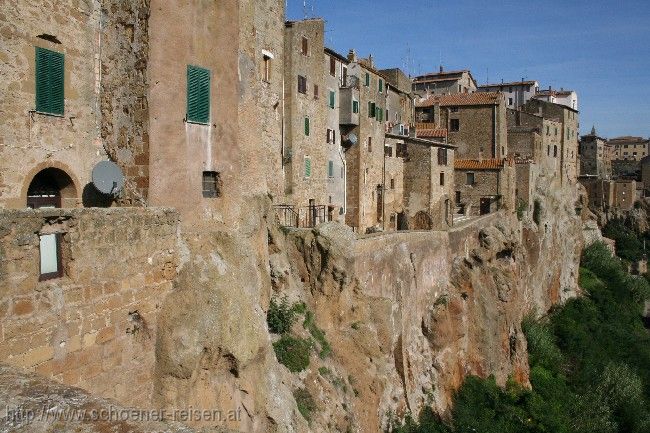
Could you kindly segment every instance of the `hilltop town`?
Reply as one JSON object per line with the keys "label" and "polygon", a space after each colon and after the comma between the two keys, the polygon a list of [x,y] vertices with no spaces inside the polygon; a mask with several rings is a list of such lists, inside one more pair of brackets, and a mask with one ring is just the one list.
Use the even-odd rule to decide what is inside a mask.
{"label": "hilltop town", "polygon": [[[283,0],[227,0],[220,2],[46,0],[1,7],[0,190],[0,401],[5,405],[38,407],[53,400],[68,408],[121,406],[174,411],[190,408],[231,410],[239,414],[223,423],[205,419],[181,420],[188,425],[129,423],[133,431],[228,427],[236,431],[381,431],[392,421],[427,405],[444,414],[464,377],[473,374],[528,384],[527,353],[521,323],[526,314],[541,314],[580,293],[577,282],[581,247],[602,238],[597,224],[638,207],[650,190],[650,140],[635,137],[601,138],[594,129],[581,136],[577,90],[553,89],[533,80],[479,84],[469,70],[438,70],[415,77],[398,68],[382,69],[363,46],[342,54],[325,45],[325,20],[286,21]],[[274,313],[287,322],[281,326],[270,318]],[[86,422],[87,431],[105,431]],[[56,421],[38,420],[46,428]]]}

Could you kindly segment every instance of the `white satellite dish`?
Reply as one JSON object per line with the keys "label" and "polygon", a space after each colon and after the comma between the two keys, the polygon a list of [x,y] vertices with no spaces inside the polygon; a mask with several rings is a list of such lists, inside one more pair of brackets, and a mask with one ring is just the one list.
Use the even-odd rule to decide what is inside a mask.
{"label": "white satellite dish", "polygon": [[111,161],[101,161],[92,169],[92,182],[95,187],[100,193],[108,195],[116,195],[123,189],[125,181],[124,176],[118,165]]}

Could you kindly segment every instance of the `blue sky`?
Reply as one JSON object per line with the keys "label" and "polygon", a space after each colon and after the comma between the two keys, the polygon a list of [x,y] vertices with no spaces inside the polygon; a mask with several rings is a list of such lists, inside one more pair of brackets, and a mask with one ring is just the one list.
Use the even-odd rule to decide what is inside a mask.
{"label": "blue sky", "polygon": [[[488,76],[491,82],[537,79],[542,87],[569,88],[578,91],[581,116],[581,133],[587,133],[594,123],[600,136],[611,137],[622,135],[650,136],[650,0],[576,0],[500,1],[478,0],[345,0],[307,0],[307,17],[319,16],[326,20],[326,45],[345,55],[353,47],[363,57],[372,53],[379,68],[399,66],[413,75],[437,70],[441,60],[446,69],[470,69],[478,83],[484,84]],[[287,0],[287,19],[303,19],[303,0]]]}

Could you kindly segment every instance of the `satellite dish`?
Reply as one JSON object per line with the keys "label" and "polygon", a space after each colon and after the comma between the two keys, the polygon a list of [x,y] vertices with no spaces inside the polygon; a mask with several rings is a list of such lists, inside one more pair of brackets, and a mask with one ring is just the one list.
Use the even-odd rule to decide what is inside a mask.
{"label": "satellite dish", "polygon": [[346,141],[352,145],[354,145],[358,142],[358,138],[357,137],[354,133],[347,134]]}
{"label": "satellite dish", "polygon": [[125,180],[122,172],[118,165],[111,161],[101,161],[92,169],[92,182],[96,189],[103,194],[110,195],[116,195],[121,191],[124,186]]}

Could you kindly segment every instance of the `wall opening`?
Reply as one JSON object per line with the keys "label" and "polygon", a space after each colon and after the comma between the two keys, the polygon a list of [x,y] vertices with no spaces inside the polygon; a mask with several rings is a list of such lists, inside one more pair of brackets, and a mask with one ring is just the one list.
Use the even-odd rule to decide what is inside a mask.
{"label": "wall opening", "polygon": [[57,168],[51,167],[43,170],[36,174],[30,183],[27,194],[27,206],[34,209],[39,208],[50,208],[73,207],[77,198],[77,192],[73,181],[69,175],[64,171]]}

